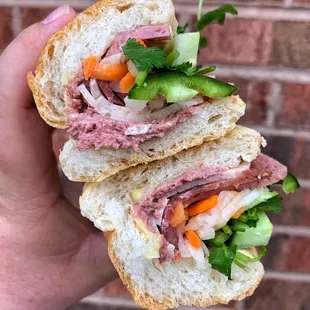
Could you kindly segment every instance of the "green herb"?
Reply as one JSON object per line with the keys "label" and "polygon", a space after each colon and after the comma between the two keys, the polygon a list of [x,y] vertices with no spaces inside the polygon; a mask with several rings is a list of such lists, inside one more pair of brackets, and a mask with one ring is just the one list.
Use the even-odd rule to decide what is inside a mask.
{"label": "green herb", "polygon": [[201,18],[202,12],[202,8],[204,1],[205,0],[199,0],[198,8],[197,13],[197,20],[198,22]]}
{"label": "green herb", "polygon": [[174,62],[180,55],[180,53],[176,50],[172,51],[168,56],[167,55],[166,62],[168,66],[172,66]]}
{"label": "green herb", "polygon": [[258,220],[259,220],[259,218],[257,214],[257,210],[256,208],[252,208],[245,212],[248,218],[248,221],[244,222],[250,227],[252,227],[256,228]]}
{"label": "green herb", "polygon": [[245,232],[246,231],[245,228],[238,227],[232,226],[230,226],[230,229],[235,232]]}
{"label": "green herb", "polygon": [[146,48],[140,43],[133,39],[128,39],[126,45],[122,48],[125,56],[129,58],[135,65],[139,72],[143,71],[148,73],[155,69],[163,69],[166,64],[166,56],[163,49],[154,47],[150,48]]}
{"label": "green herb", "polygon": [[211,66],[207,68],[201,70],[197,72],[196,71],[196,75],[204,75],[215,71],[216,70],[216,66],[214,65],[215,66]]}
{"label": "green herb", "polygon": [[289,172],[287,176],[282,182],[281,180],[282,188],[285,194],[289,194],[294,193],[299,187],[300,189],[300,185],[296,177],[290,173]]}
{"label": "green herb", "polygon": [[189,27],[189,23],[188,22],[183,26],[178,26],[177,29],[177,34],[181,34],[185,33],[188,27]]}
{"label": "green herb", "polygon": [[207,244],[209,244],[216,247],[222,247],[225,243],[230,237],[230,235],[225,233],[226,232],[218,231],[217,231],[214,238],[210,240],[207,240]]}
{"label": "green herb", "polygon": [[209,259],[209,263],[210,263],[213,269],[217,270],[228,277],[229,280],[231,280],[231,274],[232,264],[235,258],[237,249],[237,246],[233,244],[234,245],[228,246],[224,245],[221,247],[212,247],[210,251]]}
{"label": "green herb", "polygon": [[267,251],[267,248],[265,246],[261,246],[260,249],[259,255],[256,257],[252,259],[238,251],[237,252],[235,257],[235,261],[237,260],[243,262],[243,263],[256,262],[261,260],[265,255]]}
{"label": "green herb", "polygon": [[191,64],[193,63],[187,62],[184,63],[180,65],[174,66],[169,67],[170,70],[176,70],[184,73],[188,76],[194,76],[196,73],[196,67]]}
{"label": "green herb", "polygon": [[207,26],[208,26],[212,24],[218,24],[223,25],[225,21],[226,15],[227,14],[237,15],[239,13],[238,12],[233,6],[229,4],[226,4],[213,11],[208,12],[199,19],[196,24],[196,25],[201,33]]}
{"label": "green herb", "polygon": [[261,203],[254,208],[256,208],[260,210],[267,211],[277,214],[279,214],[280,213],[282,209],[282,205],[283,199],[278,195],[277,195],[264,202]]}
{"label": "green herb", "polygon": [[199,49],[203,49],[203,48],[207,47],[208,43],[208,40],[204,37],[201,35],[201,36],[199,44]]}
{"label": "green herb", "polygon": [[247,215],[243,213],[243,214],[240,215],[238,219],[240,221],[244,223],[246,223],[248,220],[248,216]]}
{"label": "green herb", "polygon": [[147,71],[141,71],[136,78],[135,82],[137,86],[141,87],[144,83],[147,77],[148,73]]}
{"label": "green herb", "polygon": [[222,229],[224,233],[230,236],[234,233],[232,231],[231,228],[227,225],[225,225]]}

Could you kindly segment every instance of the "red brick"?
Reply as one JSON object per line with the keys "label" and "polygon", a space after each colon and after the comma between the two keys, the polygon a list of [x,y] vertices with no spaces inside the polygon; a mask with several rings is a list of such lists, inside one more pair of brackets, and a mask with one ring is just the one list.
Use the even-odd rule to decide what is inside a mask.
{"label": "red brick", "polygon": [[270,84],[266,82],[260,81],[250,81],[232,76],[233,77],[219,77],[220,80],[227,82],[233,82],[239,89],[237,93],[242,99],[246,104],[246,113],[244,117],[240,120],[240,124],[251,125],[257,125],[262,124],[266,121],[267,104],[269,99],[270,91]]}
{"label": "red brick", "polygon": [[0,50],[1,50],[5,49],[8,44],[12,41],[13,37],[13,32],[11,27],[12,13],[11,8],[4,7],[0,7],[0,17],[1,21],[0,34]]}
{"label": "red brick", "polygon": [[21,8],[21,17],[22,27],[25,28],[44,19],[47,16],[54,10],[55,10],[55,7],[44,8],[40,8],[29,7],[25,8]]}
{"label": "red brick", "polygon": [[251,64],[257,64],[264,65],[268,64],[271,56],[272,42],[272,22],[267,20],[263,20],[228,18],[223,26],[215,25],[208,27],[204,33],[207,38],[209,43],[207,48],[202,51],[198,60],[202,63],[206,62],[209,63],[217,62],[224,63]]}
{"label": "red brick", "polygon": [[304,283],[284,282],[276,280],[267,280],[262,282],[258,288],[253,296],[247,299],[246,304],[246,309],[255,310],[305,310],[310,309],[310,296],[309,298],[310,284],[308,283]]}
{"label": "red brick", "polygon": [[103,288],[103,294],[106,295],[114,297],[119,297],[131,299],[132,298],[130,294],[125,286],[119,278],[114,280],[108,284]]}
{"label": "red brick", "polygon": [[306,179],[310,179],[310,171],[309,167],[310,163],[310,141],[302,140],[304,139],[296,139],[294,144],[293,146],[291,159],[289,165],[290,170],[297,176],[300,178]]}
{"label": "red brick", "polygon": [[307,5],[305,6],[310,6],[310,0],[293,0],[293,5],[296,6],[302,6]]}
{"label": "red brick", "polygon": [[[289,195],[282,194],[284,200],[283,203],[283,209],[279,215],[268,214],[273,223],[279,225],[297,225],[310,226],[310,189],[305,188],[301,188],[293,194]],[[278,185],[276,190],[279,189]]]}
{"label": "red brick", "polygon": [[[300,130],[303,129],[310,129],[310,111],[309,107],[310,89],[310,84],[299,84],[289,83],[284,85],[284,99],[282,108],[280,113],[277,118],[277,125],[282,128],[292,128]],[[309,30],[310,33],[310,27]]]}
{"label": "red brick", "polygon": [[310,50],[310,22],[297,22],[279,21],[274,24],[273,40],[272,59],[272,64],[277,65],[289,67],[306,68],[310,67],[310,60],[309,56]]}

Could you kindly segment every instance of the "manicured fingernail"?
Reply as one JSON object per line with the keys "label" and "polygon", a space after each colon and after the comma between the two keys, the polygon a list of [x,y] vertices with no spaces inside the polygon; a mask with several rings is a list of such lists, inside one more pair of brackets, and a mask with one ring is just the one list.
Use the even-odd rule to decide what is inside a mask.
{"label": "manicured fingernail", "polygon": [[61,17],[70,13],[70,7],[67,5],[59,7],[55,10],[42,21],[43,24],[47,24],[51,23],[55,21]]}

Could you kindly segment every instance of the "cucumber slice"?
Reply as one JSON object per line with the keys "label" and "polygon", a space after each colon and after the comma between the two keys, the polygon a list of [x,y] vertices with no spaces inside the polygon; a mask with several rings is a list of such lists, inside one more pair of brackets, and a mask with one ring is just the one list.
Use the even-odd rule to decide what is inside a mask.
{"label": "cucumber slice", "polygon": [[265,246],[268,244],[272,234],[273,226],[266,214],[262,211],[257,212],[259,219],[255,228],[247,225],[239,221],[233,221],[235,227],[246,229],[244,232],[236,232],[233,237],[231,243],[237,245],[238,249],[245,249],[251,247]]}
{"label": "cucumber slice", "polygon": [[190,33],[178,34],[175,39],[175,41],[174,50],[178,51],[180,54],[179,56],[173,63],[174,66],[180,65],[184,63],[189,62],[194,66],[198,65],[197,64],[198,52],[199,47],[200,33],[198,32],[194,32]]}

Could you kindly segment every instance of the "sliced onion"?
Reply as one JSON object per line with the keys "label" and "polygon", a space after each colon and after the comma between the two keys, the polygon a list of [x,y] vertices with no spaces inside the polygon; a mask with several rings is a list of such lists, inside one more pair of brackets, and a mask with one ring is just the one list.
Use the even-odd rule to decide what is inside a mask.
{"label": "sliced onion", "polygon": [[88,104],[94,108],[97,112],[105,116],[109,116],[110,115],[108,110],[95,99],[83,84],[81,84],[78,88],[81,93]]}
{"label": "sliced onion", "polygon": [[225,179],[231,179],[239,177],[243,172],[249,170],[251,165],[251,164],[247,162],[242,162],[238,167],[230,169],[222,173],[222,178]]}
{"label": "sliced onion", "polygon": [[215,236],[215,230],[212,228],[208,228],[205,226],[203,226],[199,228],[196,232],[200,238],[200,239],[205,240],[209,240],[214,238]]}
{"label": "sliced onion", "polygon": [[131,74],[135,77],[137,77],[139,73],[139,72],[134,64],[130,59],[127,64],[128,69]]}
{"label": "sliced onion", "polygon": [[164,108],[166,100],[165,97],[162,96],[158,96],[150,102],[148,104],[149,108],[153,111],[156,111],[161,109]]}
{"label": "sliced onion", "polygon": [[125,135],[128,136],[139,135],[148,133],[149,130],[152,125],[153,124],[142,124],[140,125],[132,126],[128,128],[125,132]]}
{"label": "sliced onion", "polygon": [[179,250],[182,258],[188,258],[192,257],[191,253],[190,252],[185,244],[184,235],[183,237],[184,231],[184,223],[182,226],[181,224],[179,228],[178,226],[178,240],[179,238],[178,244]]}
{"label": "sliced onion", "polygon": [[203,103],[204,101],[203,97],[199,95],[196,96],[190,100],[188,101],[180,102],[180,104],[184,107],[189,107],[197,105]]}
{"label": "sliced onion", "polygon": [[102,96],[101,90],[100,89],[98,85],[96,80],[94,79],[90,79],[90,89],[92,96],[96,99],[97,99],[101,96]]}
{"label": "sliced onion", "polygon": [[130,99],[129,100],[128,95],[124,100],[126,107],[132,110],[133,111],[138,112],[143,111],[147,104],[147,101],[143,100]]}
{"label": "sliced onion", "polygon": [[192,246],[190,242],[186,239],[185,240],[185,244],[187,248],[191,254],[192,256],[195,260],[197,264],[197,267],[202,269],[205,268],[206,264],[205,256],[202,247],[198,248],[198,249]]}
{"label": "sliced onion", "polygon": [[122,92],[120,88],[120,81],[114,81],[109,84],[109,85],[111,89],[115,92],[119,93],[123,93]]}
{"label": "sliced onion", "polygon": [[121,64],[126,63],[127,60],[125,55],[121,52],[121,53],[116,54],[105,58],[101,60],[101,63],[106,64]]}

